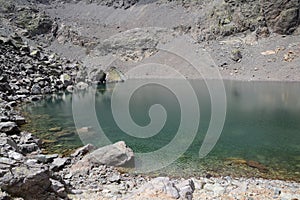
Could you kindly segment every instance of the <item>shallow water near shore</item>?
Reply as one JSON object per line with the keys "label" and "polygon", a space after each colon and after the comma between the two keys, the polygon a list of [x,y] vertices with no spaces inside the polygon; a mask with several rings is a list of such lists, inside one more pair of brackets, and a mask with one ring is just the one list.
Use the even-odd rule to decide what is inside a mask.
{"label": "shallow water near shore", "polygon": [[[200,120],[192,118],[185,119],[190,123],[200,125],[195,138],[185,138],[191,140],[191,144],[186,152],[170,165],[160,170],[148,173],[153,176],[164,175],[180,177],[201,176],[205,175],[259,177],[275,179],[282,179],[300,181],[300,83],[266,82],[252,82],[224,81],[227,105],[225,123],[220,137],[212,151],[204,158],[199,159],[199,151],[207,131],[211,117],[212,103],[207,86],[204,81],[198,80],[189,81],[197,97],[200,114]],[[89,113],[86,106],[95,108],[98,123],[109,141],[113,143],[122,140],[137,153],[148,153],[162,148],[171,143],[178,132],[181,121],[181,103],[174,92],[166,87],[162,87],[157,84],[148,84],[137,89],[130,97],[128,108],[132,119],[138,126],[146,126],[150,124],[149,110],[152,105],[158,104],[163,106],[167,114],[165,124],[158,134],[147,138],[138,138],[127,134],[117,125],[112,112],[112,94],[118,102],[118,93],[113,94],[116,90],[116,84],[107,84],[96,89],[94,105],[90,98],[83,98],[90,95],[89,91],[80,93],[81,101],[76,103],[76,115],[80,114],[75,129],[74,116],[74,108],[72,112],[72,101],[75,97],[68,93],[64,93],[48,96],[44,100],[23,106],[23,111],[27,117],[29,123],[23,126],[23,130],[31,131],[43,140],[43,146],[46,153],[53,153],[68,154],[74,149],[83,145],[82,139],[99,146],[103,143],[98,141],[97,125],[93,123],[93,113]],[[167,80],[171,85],[180,89],[182,86],[179,80]],[[135,84],[137,82],[129,80],[126,84]],[[259,164],[258,166],[249,165],[249,162]],[[187,100],[194,95],[183,97]],[[79,138],[77,130],[81,133]],[[209,85],[215,85],[212,81]],[[126,94],[126,90],[121,91]]]}

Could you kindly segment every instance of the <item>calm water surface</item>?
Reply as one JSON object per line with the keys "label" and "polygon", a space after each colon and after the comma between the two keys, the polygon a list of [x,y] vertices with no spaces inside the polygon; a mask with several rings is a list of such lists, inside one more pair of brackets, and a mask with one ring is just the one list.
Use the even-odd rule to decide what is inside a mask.
{"label": "calm water surface", "polygon": [[[201,120],[195,122],[194,118],[187,119],[192,123],[199,123],[199,128],[196,136],[186,153],[171,165],[161,170],[151,173],[154,175],[193,176],[209,174],[216,175],[249,176],[272,178],[300,180],[300,83],[262,82],[247,82],[225,81],[227,108],[225,124],[221,136],[213,150],[207,157],[200,159],[198,153],[207,130],[211,115],[211,100],[206,86],[203,81],[195,80],[191,82],[199,102]],[[136,152],[145,153],[160,149],[171,142],[177,133],[181,118],[180,106],[175,94],[166,88],[155,84],[151,84],[140,88],[131,96],[129,107],[130,114],[135,123],[141,126],[146,126],[151,122],[148,113],[152,105],[159,104],[163,106],[168,114],[165,125],[157,135],[146,139],[133,137],[123,132],[117,125],[113,117],[111,109],[111,97],[115,85],[108,85],[104,87],[99,87],[95,96],[95,105],[98,121],[107,138],[112,142],[123,140]],[[75,148],[83,145],[77,133],[74,123],[72,109],[72,95],[63,93],[47,97],[39,102],[26,105],[24,109],[30,120],[23,128],[33,132],[43,139],[45,151],[66,154]],[[85,106],[91,104],[90,99],[85,99],[81,104],[83,123],[79,126],[91,128],[86,134],[92,139],[96,124],[90,123],[93,115],[85,112]],[[260,170],[247,166],[244,162],[249,160],[257,162],[266,167],[268,170]],[[172,80],[174,87],[180,87],[180,82]],[[49,128],[60,127],[60,129],[50,132]],[[91,141],[97,145],[97,141]],[[191,98],[186,95],[186,99]]]}

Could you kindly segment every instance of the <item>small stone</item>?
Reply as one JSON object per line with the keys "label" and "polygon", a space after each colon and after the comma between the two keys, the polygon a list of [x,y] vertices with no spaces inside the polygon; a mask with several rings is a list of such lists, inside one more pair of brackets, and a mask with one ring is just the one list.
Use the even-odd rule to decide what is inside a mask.
{"label": "small stone", "polygon": [[242,55],[240,50],[236,49],[234,49],[233,51],[232,49],[231,55],[231,59],[236,62],[238,62],[242,59]]}
{"label": "small stone", "polygon": [[108,180],[112,183],[115,182],[119,182],[121,178],[122,177],[118,174],[114,174],[110,177],[109,178]]}

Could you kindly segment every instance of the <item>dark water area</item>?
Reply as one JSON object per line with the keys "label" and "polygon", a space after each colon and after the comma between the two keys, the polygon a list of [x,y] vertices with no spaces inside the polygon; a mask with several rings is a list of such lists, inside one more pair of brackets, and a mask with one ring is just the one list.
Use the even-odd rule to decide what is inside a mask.
{"label": "dark water area", "polygon": [[[193,94],[175,92],[185,90],[179,80],[168,80],[168,86],[163,86],[154,82],[137,88],[133,94],[129,89],[115,90],[116,85],[111,84],[76,94],[64,93],[48,96],[43,101],[27,104],[22,108],[29,122],[22,128],[34,133],[43,140],[43,145],[45,152],[52,153],[69,154],[73,149],[90,142],[99,147],[107,143],[112,143],[122,140],[138,154],[150,154],[167,146],[173,146],[174,151],[157,159],[174,159],[173,155],[183,151],[175,162],[159,170],[150,173],[151,175],[186,176],[201,176],[209,174],[219,176],[237,176],[300,180],[300,83],[266,82],[248,82],[224,81],[226,98],[218,100],[225,103],[226,109],[224,125],[221,134],[214,147],[205,158],[199,158],[199,151],[206,135],[211,121],[214,104],[210,97],[223,97],[209,93],[207,85],[214,86],[213,81],[207,84],[203,81],[197,80],[190,81],[197,100],[197,105],[193,104],[195,100]],[[140,131],[141,137],[128,133],[131,127],[131,122],[140,127],[161,127],[157,134],[153,135]],[[179,144],[172,144],[178,134],[181,135]],[[128,86],[141,84],[134,81],[127,81]],[[130,97],[127,104],[122,103],[126,95]],[[129,116],[118,106],[125,106]],[[191,132],[195,126],[197,129],[194,138]],[[199,108],[200,120],[195,116]],[[222,116],[217,116],[221,119],[217,123],[222,123]],[[152,108],[153,116],[148,115]],[[121,122],[116,122],[116,118],[120,118]],[[164,112],[158,105],[163,106]],[[100,126],[103,133],[99,133]],[[119,125],[124,125],[120,129]],[[141,128],[137,130],[145,130]]]}

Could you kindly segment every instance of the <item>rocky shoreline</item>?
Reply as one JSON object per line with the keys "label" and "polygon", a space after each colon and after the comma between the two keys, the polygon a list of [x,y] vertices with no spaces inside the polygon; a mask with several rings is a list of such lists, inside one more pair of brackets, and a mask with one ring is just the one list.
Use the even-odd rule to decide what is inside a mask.
{"label": "rocky shoreline", "polygon": [[[107,12],[115,12],[116,18],[99,25],[97,21],[88,25],[76,24],[77,17],[71,11],[65,12],[64,5],[73,1],[58,0],[53,6],[46,7],[53,1],[0,1],[1,26],[0,47],[0,192],[0,199],[6,200],[73,199],[211,199],[270,199],[293,200],[300,199],[300,182],[251,178],[213,177],[209,174],[205,177],[193,177],[186,179],[163,177],[151,177],[144,175],[131,173],[123,166],[131,162],[134,154],[123,141],[97,150],[91,145],[87,145],[77,150],[69,157],[62,157],[57,154],[43,154],[41,148],[41,140],[30,133],[20,130],[20,126],[26,123],[26,119],[17,111],[18,106],[24,102],[39,101],[45,95],[65,90],[69,92],[86,88],[91,83],[103,83],[107,81],[123,81],[125,77],[119,72],[129,68],[126,63],[118,68],[104,69],[105,65],[99,64],[97,59],[95,66],[84,66],[79,60],[60,57],[71,53],[70,58],[80,52],[82,62],[90,51],[95,50],[91,55],[101,49],[99,57],[114,54],[124,60],[135,61],[154,54],[158,45],[167,34],[174,35],[188,34],[195,38],[201,47],[206,48],[215,60],[224,78],[242,80],[270,80],[299,81],[299,41],[296,36],[280,36],[276,34],[288,34],[299,32],[297,10],[292,7],[300,3],[296,1],[274,10],[284,10],[280,12],[271,12],[274,6],[268,6],[273,1],[266,1],[264,13],[268,18],[252,15],[247,23],[248,12],[252,2],[242,9],[240,21],[233,20],[232,15],[240,15],[235,11],[231,13],[230,9],[240,6],[233,1],[226,1],[210,14],[208,21],[192,22],[195,12],[192,8],[193,2],[185,1],[177,1],[170,5],[164,1],[160,2],[159,12],[172,11],[173,19],[181,15],[188,23],[182,24],[163,18],[159,29],[135,29],[135,26],[147,27],[151,25],[151,16],[146,15],[145,22],[137,23],[131,18],[126,19],[123,26],[114,22],[124,18],[122,13],[131,12],[140,13],[139,5],[148,13],[152,12],[154,4],[143,7],[143,1],[90,1],[91,4],[71,4],[76,12],[86,14],[86,9],[97,5],[99,9],[108,6]],[[35,3],[44,8],[48,13],[33,7]],[[95,27],[100,27],[98,35],[87,32],[91,30],[96,31]],[[193,15],[185,15],[185,9],[190,9]],[[53,18],[58,12],[63,21]],[[47,51],[47,49],[57,50],[60,55]],[[104,152],[110,156],[101,161]],[[208,27],[209,23],[219,24],[215,27]],[[274,28],[276,35],[267,39],[271,34]],[[246,34],[232,37],[230,35],[239,33]],[[196,4],[198,10],[202,7],[202,3]],[[106,39],[100,45],[96,40]],[[87,31],[81,35],[80,28]],[[139,47],[147,44],[146,50]],[[176,10],[179,3],[184,6]],[[167,24],[169,29],[163,29]],[[250,62],[254,66],[247,66]],[[185,73],[192,76],[192,72]],[[37,45],[37,40],[42,45]]]}
{"label": "rocky shoreline", "polygon": [[46,94],[53,93],[66,89],[71,91],[70,86],[74,89],[83,89],[88,85],[77,78],[78,65],[53,55],[49,55],[45,52],[28,45],[17,34],[10,37],[1,37],[1,55],[2,63],[6,63],[1,69],[1,102],[0,143],[1,147],[0,168],[0,177],[1,199],[134,199],[265,199],[299,199],[300,184],[296,182],[259,179],[260,178],[249,178],[213,177],[209,174],[205,177],[194,177],[187,179],[176,179],[165,177],[149,177],[145,175],[130,173],[123,166],[131,162],[134,156],[133,151],[122,142],[95,150],[92,145],[87,145],[77,150],[69,157],[62,157],[57,154],[48,155],[41,152],[41,141],[30,133],[21,131],[19,126],[27,122],[16,109],[20,103],[28,101],[38,101]]}

